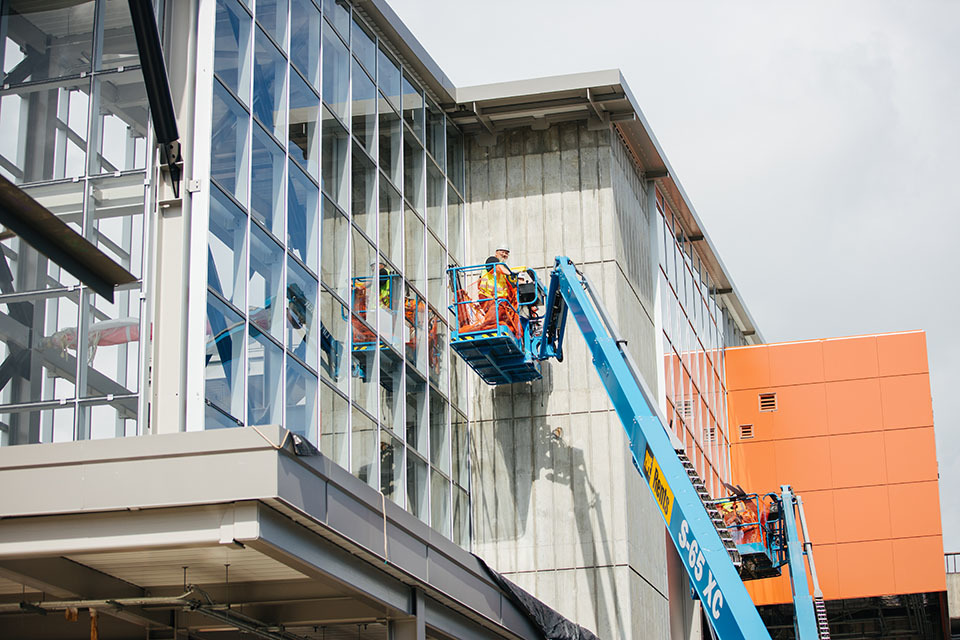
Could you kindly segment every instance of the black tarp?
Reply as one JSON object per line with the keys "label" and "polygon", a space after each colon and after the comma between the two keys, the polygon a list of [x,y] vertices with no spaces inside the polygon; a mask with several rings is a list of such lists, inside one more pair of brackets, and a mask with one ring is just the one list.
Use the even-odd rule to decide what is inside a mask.
{"label": "black tarp", "polygon": [[481,564],[499,587],[504,590],[510,599],[529,619],[542,633],[545,640],[600,640],[594,633],[567,619],[518,586],[513,583],[489,567],[483,560],[477,557]]}

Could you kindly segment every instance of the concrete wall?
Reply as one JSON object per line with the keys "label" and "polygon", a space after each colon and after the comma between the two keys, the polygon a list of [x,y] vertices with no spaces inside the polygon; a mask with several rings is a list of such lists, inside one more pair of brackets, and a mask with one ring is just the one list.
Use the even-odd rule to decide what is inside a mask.
{"label": "concrete wall", "polygon": [[[625,434],[590,363],[583,338],[570,324],[563,363],[545,363],[543,379],[530,383],[491,388],[474,379],[471,409],[474,551],[516,583],[603,638],[669,637],[668,586],[663,525],[655,504],[629,460]],[[656,324],[654,320],[655,269],[647,191],[613,131],[591,131],[583,124],[569,123],[538,131],[522,129],[500,133],[494,146],[481,146],[474,139],[468,143],[466,203],[468,262],[481,263],[503,238],[511,244],[511,265],[535,267],[543,278],[557,255],[567,255],[583,268],[598,288],[652,389],[657,389]]]}
{"label": "concrete wall", "polygon": [[946,574],[946,582],[948,609],[951,628],[954,633],[960,632],[960,573]]}

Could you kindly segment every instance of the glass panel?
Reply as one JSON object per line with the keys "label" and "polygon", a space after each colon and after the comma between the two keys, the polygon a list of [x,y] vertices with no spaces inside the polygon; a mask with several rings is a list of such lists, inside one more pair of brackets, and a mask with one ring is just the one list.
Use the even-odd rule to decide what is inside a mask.
{"label": "glass panel", "polygon": [[215,40],[215,53],[214,70],[222,82],[229,88],[246,104],[250,91],[250,67],[249,44],[252,21],[249,15],[236,0],[218,0],[217,5]]}
{"label": "glass panel", "polygon": [[240,315],[230,309],[213,295],[208,294],[206,319],[207,337],[205,363],[205,399],[207,404],[215,406],[232,418],[224,422],[219,412],[208,413],[206,428],[222,426],[235,426],[240,423],[238,416],[243,416],[243,362],[244,322]]}
{"label": "glass panel", "polygon": [[322,34],[322,96],[325,104],[345,122],[347,118],[347,108],[350,67],[350,60],[348,50],[341,40],[332,32],[328,23],[324,22]]}
{"label": "glass panel", "polygon": [[322,212],[323,219],[322,240],[322,263],[321,280],[345,300],[349,300],[348,274],[348,265],[349,223],[346,218],[328,199],[324,198]]}
{"label": "glass panel", "polygon": [[463,202],[452,188],[448,188],[447,195],[447,219],[448,223],[447,230],[448,234],[447,239],[447,248],[454,261],[462,265],[464,264],[463,207]]}
{"label": "glass panel", "polygon": [[29,80],[34,81],[78,74],[91,71],[91,62],[93,58],[93,41],[95,2],[82,0],[74,2],[22,3],[3,2],[3,26],[6,30],[6,39],[16,44],[21,52],[29,52],[14,66],[7,65],[8,72],[3,80],[3,84],[17,84]]}
{"label": "glass panel", "polygon": [[97,80],[96,85],[99,95],[99,109],[92,133],[94,152],[90,158],[90,173],[110,173],[144,168],[146,164],[147,100],[143,77],[139,70],[110,74]]}
{"label": "glass panel", "polygon": [[351,446],[352,458],[351,470],[355,476],[372,487],[377,488],[378,478],[378,431],[377,424],[358,409],[354,408],[352,414]]}
{"label": "glass panel", "polygon": [[407,278],[420,290],[424,289],[425,266],[424,245],[424,225],[417,215],[407,206],[404,217],[405,239],[405,267],[404,271]]}
{"label": "glass panel", "polygon": [[144,174],[131,174],[126,176],[91,180],[90,185],[91,196],[89,200],[88,210],[92,228],[89,235],[99,249],[138,278],[142,276],[143,242]]}
{"label": "glass panel", "polygon": [[402,381],[404,366],[402,357],[390,347],[382,347],[380,355],[380,416],[381,424],[386,428],[390,429],[396,434],[403,434],[403,409],[402,405],[403,391]]}
{"label": "glass panel", "polygon": [[408,446],[413,447],[423,455],[427,455],[427,385],[425,380],[411,368],[407,367],[406,388],[406,427],[405,438]]}
{"label": "glass panel", "polygon": [[430,435],[430,459],[432,466],[449,474],[450,468],[450,443],[447,416],[448,405],[446,399],[431,388],[429,393],[430,407],[429,427]]}
{"label": "glass panel", "polygon": [[408,449],[407,454],[407,462],[406,503],[408,511],[426,523],[428,518],[427,467],[427,463]]}
{"label": "glass panel", "polygon": [[351,20],[350,17],[350,5],[342,0],[323,0],[323,11],[328,20],[330,20],[340,34],[345,40],[349,41]]}
{"label": "glass panel", "polygon": [[385,431],[380,431],[380,489],[384,496],[402,506],[403,497],[402,486],[403,455],[404,449],[402,442]]}
{"label": "glass panel", "polygon": [[348,205],[347,174],[347,156],[349,152],[349,136],[346,130],[334,118],[324,106],[323,110],[322,139],[322,164],[321,187],[324,193],[330,196],[341,208],[346,209]]}
{"label": "glass panel", "polygon": [[291,74],[290,97],[290,116],[288,150],[292,159],[296,161],[315,179],[319,179],[319,155],[317,146],[319,110],[320,100],[296,72]]}
{"label": "glass panel", "polygon": [[468,374],[466,364],[459,358],[450,356],[451,399],[454,405],[463,411],[467,411],[467,378]]}
{"label": "glass panel", "polygon": [[291,0],[290,60],[316,89],[320,88],[319,78],[320,64],[320,13],[311,0]]}
{"label": "glass panel", "polygon": [[0,139],[0,171],[15,183],[19,183],[77,177],[85,174],[85,168],[90,81],[86,79],[58,86],[48,86],[40,88],[23,87],[0,97],[0,129],[5,133]]}
{"label": "glass panel", "polygon": [[380,216],[379,229],[379,246],[382,253],[393,263],[402,264],[401,247],[401,201],[400,194],[385,181],[381,181],[379,205]]}
{"label": "glass panel", "polygon": [[267,129],[282,141],[285,125],[285,98],[286,61],[281,53],[260,29],[256,29],[255,37],[253,113]]}
{"label": "glass panel", "polygon": [[454,412],[452,422],[452,480],[461,487],[469,487],[469,439],[467,419],[458,412]]}
{"label": "glass panel", "polygon": [[446,128],[447,146],[446,160],[447,160],[446,172],[448,177],[460,193],[463,194],[464,178],[464,149],[462,136],[452,123],[448,123]]}
{"label": "glass panel", "polygon": [[377,119],[377,94],[374,83],[358,64],[354,61],[352,96],[352,132],[356,138],[372,156],[376,153],[376,142],[375,127]]}
{"label": "glass panel", "polygon": [[316,279],[305,271],[295,260],[287,258],[287,282],[286,295],[287,303],[286,316],[287,322],[286,347],[299,358],[313,368],[317,368],[317,346],[316,313],[318,286]]}
{"label": "glass panel", "polygon": [[376,179],[377,171],[375,165],[358,146],[354,144],[352,168],[352,211],[354,223],[371,238],[376,238],[377,211],[376,206]]}
{"label": "glass panel", "polygon": [[289,250],[312,270],[316,272],[318,268],[319,251],[318,200],[319,195],[318,188],[294,163],[289,164],[288,172],[287,246]]}
{"label": "glass panel", "polygon": [[431,526],[443,535],[449,538],[451,534],[450,513],[450,485],[449,481],[436,471],[431,471]]}
{"label": "glass panel", "polygon": [[[84,201],[88,200],[84,182],[77,182],[59,183],[25,187],[24,191],[32,198],[45,207],[78,233],[83,233],[82,223],[83,217]],[[42,289],[47,287],[46,279],[41,272],[38,283],[35,279],[20,278],[22,281],[17,283],[16,290]],[[63,270],[59,279],[60,284],[77,284],[80,282]],[[35,251],[24,243],[22,249],[27,252],[13,258],[26,264],[27,260],[27,253]],[[60,269],[50,262],[50,269]],[[10,266],[17,274],[16,263]],[[9,241],[18,241],[15,236]],[[138,177],[143,181],[143,174]]]}
{"label": "glass panel", "polygon": [[442,242],[445,238],[445,217],[444,213],[445,189],[446,181],[443,175],[433,162],[427,162],[427,222],[429,227]]}
{"label": "glass panel", "polygon": [[405,348],[406,358],[422,371],[426,369],[426,343],[425,336],[426,306],[422,297],[417,294],[412,288],[407,285],[404,303],[404,313],[406,328],[406,336]]}
{"label": "glass panel", "polygon": [[458,487],[454,487],[453,492],[454,496],[453,515],[453,542],[468,550],[470,541],[469,532],[470,513],[469,498],[467,492]]}
{"label": "glass panel", "polygon": [[[77,439],[104,439],[137,435],[136,404],[136,398],[130,398],[123,401],[110,403],[100,402],[80,405],[80,409],[77,430]],[[129,406],[124,406],[124,402],[128,402]]]}
{"label": "glass panel", "polygon": [[354,54],[361,62],[372,77],[376,77],[376,67],[377,49],[374,35],[367,30],[366,26],[361,23],[359,19],[355,16],[353,21],[352,30],[352,49]]}
{"label": "glass panel", "polygon": [[283,217],[285,153],[275,142],[258,124],[253,129],[250,207],[252,216],[261,223],[278,238],[283,238],[284,221]]}
{"label": "glass panel", "polygon": [[256,225],[251,225],[249,286],[248,290],[249,300],[248,305],[251,325],[274,336],[278,341],[283,339],[284,314],[283,273],[284,253],[282,247],[269,237]]}
{"label": "glass panel", "polygon": [[435,104],[428,99],[426,114],[426,137],[425,141],[427,151],[442,169],[444,168],[446,143],[444,129],[445,116],[442,110]]}
{"label": "glass panel", "polygon": [[282,48],[286,46],[285,36],[286,30],[287,0],[257,0],[256,5],[256,18],[260,25]]}
{"label": "glass panel", "polygon": [[447,378],[446,361],[447,357],[446,338],[447,328],[440,318],[440,315],[430,309],[429,314],[428,352],[429,358],[429,380],[445,393],[447,389]]}
{"label": "glass panel", "polygon": [[247,204],[247,134],[249,123],[248,114],[243,108],[225,89],[215,82],[214,86],[213,103],[211,158],[211,177],[222,187],[242,204]]}
{"label": "glass panel", "polygon": [[378,317],[380,339],[399,349],[404,337],[404,324],[402,320],[403,282],[402,278],[385,260],[381,259],[379,265],[379,293],[380,305]]}
{"label": "glass panel", "polygon": [[423,211],[424,201],[424,180],[423,176],[424,162],[423,149],[409,131],[405,129],[403,138],[404,196],[407,202],[419,211]]}
{"label": "glass panel", "polygon": [[325,384],[320,384],[321,401],[320,420],[320,442],[319,449],[323,454],[344,468],[348,467],[348,435],[349,405],[345,399]]}
{"label": "glass panel", "polygon": [[285,427],[291,431],[304,437],[317,446],[318,396],[317,377],[293,359],[288,357],[286,373],[286,404]]}
{"label": "glass panel", "polygon": [[402,127],[400,117],[389,105],[387,101],[381,98],[379,101],[380,105],[379,126],[379,161],[380,167],[389,179],[397,186],[401,185],[401,162],[400,157],[402,145]]}
{"label": "glass panel", "polygon": [[376,335],[376,326],[379,304],[378,295],[379,289],[378,280],[375,276],[377,266],[376,251],[358,232],[354,231],[354,243],[352,289],[352,302],[354,315],[352,317],[352,354],[353,398],[356,403],[370,413],[376,416],[377,380],[377,369],[376,358],[378,343]]}
{"label": "glass panel", "polygon": [[246,279],[242,275],[246,270],[246,242],[247,216],[215,186],[211,191],[208,244],[208,254],[207,285],[239,308],[244,308]]}
{"label": "glass panel", "polygon": [[0,446],[56,442],[67,442],[75,440],[74,425],[74,410],[73,405],[61,408],[37,410],[33,411],[6,411],[0,410]]}
{"label": "glass panel", "polygon": [[424,100],[421,92],[418,86],[405,74],[403,74],[402,83],[402,109],[404,121],[409,125],[416,136],[423,141]]}
{"label": "glass panel", "polygon": [[347,321],[349,310],[327,290],[321,288],[321,327],[320,350],[320,369],[323,375],[343,392],[347,393],[350,373],[348,325]]}
{"label": "glass panel", "polygon": [[[140,290],[128,290],[115,291],[113,304],[101,296],[87,293],[88,311],[83,317],[82,325],[86,335],[86,358],[80,358],[81,376],[85,388],[80,395],[84,397],[101,397],[113,395],[135,394],[139,389]],[[128,401],[118,401],[123,405],[121,418],[137,420],[137,400],[133,398]]]}
{"label": "glass panel", "polygon": [[399,66],[383,49],[378,49],[378,85],[380,90],[392,103],[395,109],[402,109],[401,97],[401,74]]}
{"label": "glass panel", "polygon": [[281,348],[266,337],[255,325],[251,324],[249,333],[248,350],[249,369],[248,378],[248,406],[247,423],[251,425],[278,425],[282,424],[283,362],[283,352]]}

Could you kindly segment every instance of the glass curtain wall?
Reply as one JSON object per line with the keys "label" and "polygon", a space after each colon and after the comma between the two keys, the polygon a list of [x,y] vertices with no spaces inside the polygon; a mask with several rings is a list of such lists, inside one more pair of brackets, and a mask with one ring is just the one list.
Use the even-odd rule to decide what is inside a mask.
{"label": "glass curtain wall", "polygon": [[0,233],[0,446],[134,435],[142,432],[141,393],[144,355],[140,339],[144,324],[141,298],[145,242],[145,186],[151,145],[146,97],[127,3],[104,0],[33,3],[5,1],[0,4],[0,33],[3,38],[0,91],[0,172],[138,278],[138,282],[118,290],[110,304],[11,233]]}
{"label": "glass curtain wall", "polygon": [[657,194],[658,239],[660,262],[659,274],[661,299],[667,416],[670,428],[685,445],[686,451],[712,496],[727,495],[722,483],[730,481],[730,443],[728,434],[724,358],[725,337],[724,312],[716,292],[716,288],[696,249],[659,190]]}
{"label": "glass curtain wall", "polygon": [[217,0],[211,147],[212,160],[205,368],[205,429],[277,423],[305,437],[334,461],[461,545],[469,545],[465,374],[448,355],[447,268],[463,256],[463,138],[417,80],[347,2],[340,0]]}

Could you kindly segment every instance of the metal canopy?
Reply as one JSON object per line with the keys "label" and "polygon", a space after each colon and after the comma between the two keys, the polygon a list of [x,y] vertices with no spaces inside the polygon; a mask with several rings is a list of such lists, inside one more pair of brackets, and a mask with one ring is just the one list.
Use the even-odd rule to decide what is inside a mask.
{"label": "metal canopy", "polygon": [[0,176],[0,223],[110,302],[114,300],[114,286],[136,282],[136,277],[114,261],[93,244],[3,176]]}

